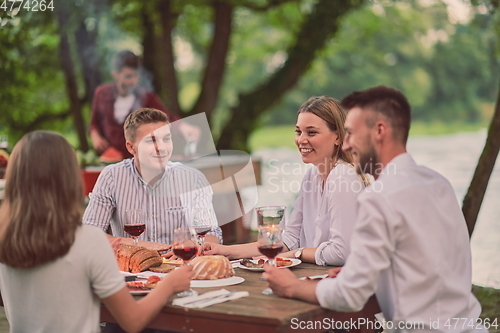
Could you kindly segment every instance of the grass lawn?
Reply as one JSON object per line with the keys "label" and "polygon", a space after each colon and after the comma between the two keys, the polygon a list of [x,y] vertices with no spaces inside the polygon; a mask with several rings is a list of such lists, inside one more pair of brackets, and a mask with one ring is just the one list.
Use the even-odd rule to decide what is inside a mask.
{"label": "grass lawn", "polygon": [[[257,130],[250,136],[250,149],[254,152],[260,149],[269,148],[288,147],[294,149],[296,148],[294,142],[295,130],[294,125],[279,125],[281,126],[264,127]],[[431,123],[413,122],[410,132],[410,136],[425,135],[438,135],[462,132],[473,132],[487,127],[487,124],[481,123],[473,124],[451,123],[435,122]]]}
{"label": "grass lawn", "polygon": [[499,333],[500,331],[500,289],[486,288],[485,287],[473,286],[472,290],[474,294],[482,305],[482,309],[481,318],[485,319],[486,318],[490,318],[490,323],[494,323],[498,325],[497,328],[491,327],[488,332],[492,332]]}

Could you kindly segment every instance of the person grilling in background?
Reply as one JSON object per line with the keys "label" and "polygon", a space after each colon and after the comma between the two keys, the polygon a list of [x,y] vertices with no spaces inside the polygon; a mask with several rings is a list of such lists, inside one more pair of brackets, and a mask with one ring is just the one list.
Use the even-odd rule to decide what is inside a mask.
{"label": "person grilling in background", "polygon": [[[127,116],[134,110],[144,107],[157,109],[165,113],[171,122],[177,121],[181,118],[167,109],[156,94],[138,85],[140,77],[141,62],[139,57],[128,49],[115,54],[112,63],[112,75],[115,82],[101,85],[95,91],[92,106],[90,127],[89,131],[92,144],[98,154],[104,153],[108,148],[112,148],[121,154],[121,159],[133,157],[126,148],[123,128],[123,124]],[[200,136],[200,129],[183,121],[178,127],[183,137],[189,142],[198,140]]]}

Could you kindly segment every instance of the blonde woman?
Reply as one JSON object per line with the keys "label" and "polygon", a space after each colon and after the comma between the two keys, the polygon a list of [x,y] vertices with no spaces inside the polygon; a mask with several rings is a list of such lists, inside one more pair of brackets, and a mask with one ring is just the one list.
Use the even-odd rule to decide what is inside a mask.
{"label": "blonde woman", "polygon": [[[342,146],[345,135],[344,124],[346,113],[337,100],[327,96],[311,97],[299,108],[297,122],[295,128],[295,142],[304,163],[309,163],[313,165],[306,173],[302,182],[301,189],[289,221],[284,228],[283,240],[288,250],[280,256],[294,257],[310,263],[339,266],[343,265],[349,253],[349,246],[356,216],[356,196],[368,183],[367,177],[357,175],[353,165],[351,153],[342,151]],[[235,259],[260,255],[256,243],[228,246],[213,244],[205,245],[205,254],[221,254]]]}
{"label": "blonde woman", "polygon": [[79,169],[74,151],[67,141],[57,133],[38,131],[25,135],[14,147],[6,173],[5,198],[0,210],[0,287],[11,332],[99,332],[99,312],[101,300],[122,327],[129,332],[139,332],[159,312],[172,294],[189,288],[192,271],[187,265],[171,273],[148,296],[136,301],[130,294],[119,271],[110,244],[102,230],[92,226],[82,225],[83,193]]}

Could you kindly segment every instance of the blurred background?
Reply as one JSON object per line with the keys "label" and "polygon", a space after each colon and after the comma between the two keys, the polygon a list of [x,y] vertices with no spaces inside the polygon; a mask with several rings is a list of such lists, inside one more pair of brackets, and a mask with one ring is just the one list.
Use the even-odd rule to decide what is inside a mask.
{"label": "blurred background", "polygon": [[0,132],[8,135],[11,146],[27,131],[42,128],[56,130],[65,134],[77,148],[85,152],[91,148],[87,134],[93,91],[100,83],[111,82],[111,58],[115,52],[129,49],[143,56],[142,84],[157,93],[169,109],[183,116],[205,111],[219,147],[256,151],[260,147],[290,145],[292,134],[288,128],[295,123],[297,107],[312,95],[329,95],[340,99],[350,92],[381,84],[398,88],[408,97],[413,109],[413,134],[436,134],[485,128],[491,118],[498,87],[497,35],[498,21],[490,1],[435,0],[379,1],[347,0],[343,1],[311,0],[156,0],[147,2],[136,0],[87,0],[59,1],[46,1],[46,11],[29,11],[24,8],[16,9],[20,2],[6,4],[6,11],[0,8]]}

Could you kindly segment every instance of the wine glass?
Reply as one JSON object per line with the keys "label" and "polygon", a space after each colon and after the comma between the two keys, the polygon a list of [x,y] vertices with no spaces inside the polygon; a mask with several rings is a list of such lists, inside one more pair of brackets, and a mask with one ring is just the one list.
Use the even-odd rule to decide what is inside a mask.
{"label": "wine glass", "polygon": [[200,246],[203,246],[206,234],[213,229],[210,221],[211,213],[208,208],[193,208],[191,212],[192,216],[191,217],[191,226],[195,231],[198,237],[199,242]]}
{"label": "wine glass", "polygon": [[145,215],[143,209],[127,209],[126,212],[127,218],[126,222],[124,226],[124,231],[128,234],[133,238],[134,245],[138,245],[138,237],[146,230],[145,223]]}
{"label": "wine glass", "polygon": [[[283,250],[284,246],[282,239],[282,235],[283,229],[281,226],[274,224],[270,225],[262,225],[258,227],[258,248],[260,252],[268,258],[268,262],[271,266],[276,267],[276,262],[275,257]],[[266,295],[269,295],[273,293],[270,288],[266,288],[262,293]]]}
{"label": "wine glass", "polygon": [[[194,258],[198,251],[198,244],[194,237],[194,233],[191,229],[179,228],[174,230],[172,248],[175,255],[183,260],[183,265],[188,265],[190,260]],[[176,295],[180,297],[193,296],[199,294],[191,288]]]}
{"label": "wine glass", "polygon": [[255,210],[257,214],[258,225],[266,225],[281,224],[284,220],[284,214],[286,207],[284,206],[263,206],[261,207],[256,207]]}

